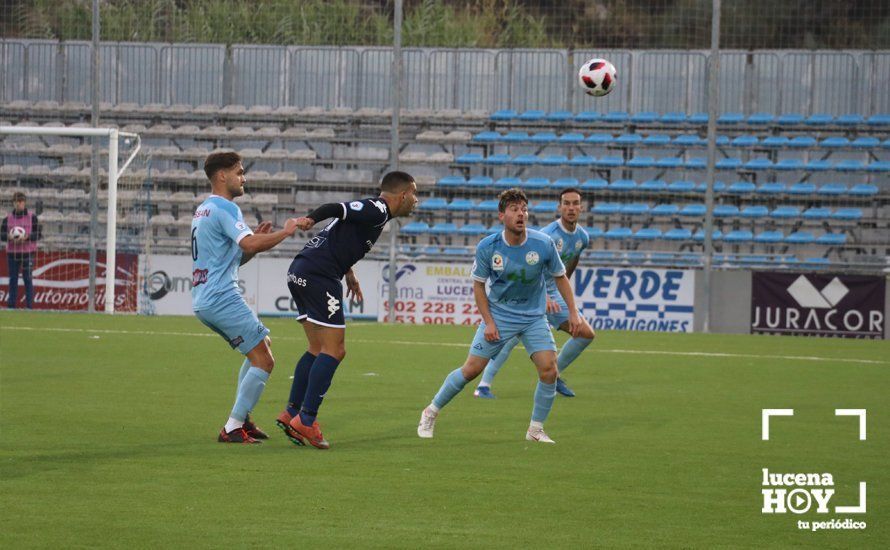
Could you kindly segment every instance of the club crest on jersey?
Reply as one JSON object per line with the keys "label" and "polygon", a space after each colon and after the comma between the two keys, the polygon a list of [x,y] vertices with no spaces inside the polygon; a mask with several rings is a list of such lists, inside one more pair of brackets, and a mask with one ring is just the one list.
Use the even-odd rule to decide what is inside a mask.
{"label": "club crest on jersey", "polygon": [[556,247],[559,252],[563,252],[562,251],[564,245],[564,242],[562,238],[559,238],[556,242]]}
{"label": "club crest on jersey", "polygon": [[502,271],[504,268],[504,260],[503,256],[496,252],[492,257],[491,263],[492,270],[497,271]]}
{"label": "club crest on jersey", "polygon": [[536,265],[539,261],[539,255],[536,251],[531,251],[527,253],[525,258],[528,265]]}
{"label": "club crest on jersey", "polygon": [[350,208],[356,211],[361,211],[364,205],[365,204],[360,201],[354,201],[350,203]]}
{"label": "club crest on jersey", "polygon": [[577,250],[581,249],[583,245],[581,241],[576,241],[575,245],[575,249]]}
{"label": "club crest on jersey", "polygon": [[236,229],[240,231],[243,231],[247,229],[247,225],[242,221],[238,221],[235,225]]}

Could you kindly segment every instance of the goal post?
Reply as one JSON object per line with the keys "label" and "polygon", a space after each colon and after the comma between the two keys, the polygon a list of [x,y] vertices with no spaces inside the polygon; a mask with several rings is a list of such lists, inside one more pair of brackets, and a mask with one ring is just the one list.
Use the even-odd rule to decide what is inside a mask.
{"label": "goal post", "polygon": [[[129,166],[141,149],[141,140],[138,134],[120,131],[116,128],[107,127],[99,128],[84,128],[57,126],[0,126],[0,135],[52,136],[65,137],[106,137],[108,141],[108,187],[106,237],[106,265],[104,311],[109,314],[114,314],[115,294],[117,230],[117,194],[118,180]],[[134,139],[135,143],[133,149],[123,165],[119,167],[119,141],[121,137]]]}

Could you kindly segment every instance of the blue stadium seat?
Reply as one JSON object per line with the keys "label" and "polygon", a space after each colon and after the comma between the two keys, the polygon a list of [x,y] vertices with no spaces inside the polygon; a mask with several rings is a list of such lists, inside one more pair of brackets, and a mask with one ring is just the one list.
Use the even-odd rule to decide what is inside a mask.
{"label": "blue stadium seat", "polygon": [[704,217],[707,211],[705,204],[688,204],[683,206],[679,212],[680,216],[689,217]]}
{"label": "blue stadium seat", "polygon": [[770,217],[778,219],[795,219],[800,217],[801,213],[800,208],[796,206],[779,206],[770,212]]}
{"label": "blue stadium seat", "polygon": [[604,235],[605,239],[610,240],[619,240],[628,239],[633,236],[633,232],[630,228],[624,227],[618,227],[607,230]]}
{"label": "blue stadium seat", "polygon": [[814,159],[807,162],[804,168],[810,172],[819,172],[826,171],[831,169],[831,163],[827,160],[818,159]]}
{"label": "blue stadium seat", "polygon": [[715,205],[713,211],[713,215],[716,217],[735,217],[739,215],[739,210],[737,206],[731,205]]}
{"label": "blue stadium seat", "polygon": [[649,241],[659,239],[662,237],[662,231],[656,228],[642,228],[637,231],[633,236],[633,240],[645,240]]}
{"label": "blue stadium seat", "polygon": [[635,216],[648,214],[650,208],[647,204],[643,203],[631,203],[622,205],[621,210],[621,214]]}
{"label": "blue stadium seat", "polygon": [[[740,256],[737,258],[737,262],[742,265],[749,266],[762,266],[768,264],[770,260],[767,256],[763,255],[749,255],[747,256]],[[755,242],[758,242],[756,236],[755,238]]]}
{"label": "blue stadium seat", "polygon": [[490,155],[483,160],[483,163],[489,165],[504,165],[512,161],[512,157],[508,154],[500,153],[496,154]]}
{"label": "blue stadium seat", "polygon": [[804,122],[804,118],[802,114],[796,113],[787,113],[781,115],[777,117],[776,122],[780,125],[787,126],[794,125],[798,125]]}
{"label": "blue stadium seat", "polygon": [[558,201],[539,201],[530,206],[530,211],[537,213],[553,213],[557,210],[558,206]]}
{"label": "blue stadium seat", "polygon": [[609,184],[608,189],[610,191],[624,192],[636,190],[637,186],[635,180],[625,179],[619,179]]}
{"label": "blue stadium seat", "polygon": [[519,121],[530,122],[537,122],[542,120],[546,114],[544,110],[526,110],[517,117]]}
{"label": "blue stadium seat", "polygon": [[[705,237],[705,232],[701,228],[695,232],[693,236],[693,240],[699,242],[703,242]],[[719,230],[712,230],[712,241],[719,241],[723,239],[723,233]]]}
{"label": "blue stadium seat", "polygon": [[442,222],[436,224],[429,229],[429,233],[435,235],[452,235],[457,233],[457,227],[454,223],[446,222]]}
{"label": "blue stadium seat", "polygon": [[538,177],[533,177],[526,180],[522,186],[524,188],[532,190],[539,190],[548,188],[550,185],[550,181],[548,178]]}
{"label": "blue stadium seat", "polygon": [[498,212],[499,201],[496,199],[488,199],[480,202],[476,207],[476,209],[482,212]]}
{"label": "blue stadium seat", "polygon": [[580,133],[566,133],[559,136],[557,140],[559,144],[573,144],[582,143],[584,140],[584,135]]}
{"label": "blue stadium seat", "polygon": [[597,159],[594,163],[596,166],[605,168],[618,167],[622,166],[624,162],[622,158],[618,156],[604,156]]}
{"label": "blue stadium seat", "polygon": [[503,177],[494,182],[494,186],[498,189],[505,189],[522,186],[522,180],[517,177]]}
{"label": "blue stadium seat", "polygon": [[868,125],[873,126],[879,126],[890,125],[890,114],[886,113],[879,114],[875,114],[869,117],[866,121]]}
{"label": "blue stadium seat", "polygon": [[788,141],[788,146],[796,148],[811,148],[816,146],[816,139],[810,136],[795,136]]}
{"label": "blue stadium seat", "polygon": [[578,179],[574,178],[560,178],[553,181],[550,185],[553,189],[558,191],[563,189],[572,187],[575,188],[579,188],[580,184]]}
{"label": "blue stadium seat", "polygon": [[650,124],[656,121],[659,117],[658,113],[651,111],[642,111],[636,113],[631,116],[631,122],[638,124]]}
{"label": "blue stadium seat", "polygon": [[517,112],[514,110],[508,109],[504,109],[493,112],[490,116],[490,120],[497,121],[508,121],[513,119],[518,116]]}
{"label": "blue stadium seat", "polygon": [[629,119],[629,114],[625,111],[610,111],[601,117],[601,120],[606,123],[626,123]]}
{"label": "blue stadium seat", "polygon": [[716,138],[715,142],[718,147],[721,146],[727,146],[730,144],[730,140],[728,136],[724,135],[717,135]]}
{"label": "blue stadium seat", "polygon": [[598,191],[607,189],[609,183],[605,180],[600,178],[593,178],[585,180],[582,184],[580,188],[583,191]]}
{"label": "blue stadium seat", "polygon": [[745,243],[750,242],[754,239],[752,231],[746,230],[733,230],[726,234],[723,238],[723,242],[736,243]]}
{"label": "blue stadium seat", "polygon": [[679,206],[674,204],[659,204],[652,208],[650,212],[652,216],[661,217],[670,217],[678,215],[679,211]]}
{"label": "blue stadium seat", "polygon": [[426,246],[421,249],[419,253],[428,255],[432,256],[441,254],[441,249],[437,246]]}
{"label": "blue stadium seat", "polygon": [[812,244],[815,240],[813,234],[807,231],[797,231],[785,237],[785,242],[791,244]]}
{"label": "blue stadium seat", "polygon": [[571,158],[568,163],[569,166],[592,166],[596,162],[596,158],[591,156],[582,155],[578,155]]}
{"label": "blue stadium seat", "polygon": [[585,229],[591,241],[603,237],[604,233],[602,229],[598,227],[592,226]]}
{"label": "blue stadium seat", "polygon": [[816,239],[816,243],[822,245],[837,246],[844,245],[847,239],[847,235],[843,233],[834,233],[828,232],[821,235]]}
{"label": "blue stadium seat", "polygon": [[492,177],[477,175],[469,178],[466,183],[467,187],[479,188],[492,187],[494,184]]}
{"label": "blue stadium seat", "polygon": [[690,229],[686,228],[673,228],[664,232],[662,238],[666,240],[677,241],[686,241],[692,239],[692,233]]}
{"label": "blue stadium seat", "polygon": [[776,257],[776,261],[787,266],[793,266],[798,264],[799,262],[796,256],[792,255],[784,255]]}
{"label": "blue stadium seat", "polygon": [[621,256],[623,254],[619,251],[593,250],[590,255],[593,260],[597,262],[612,262],[618,260],[617,256]]}
{"label": "blue stadium seat", "polygon": [[757,234],[754,238],[754,242],[758,243],[767,244],[773,244],[782,242],[784,238],[784,233],[780,231],[764,231]]}
{"label": "blue stadium seat", "polygon": [[748,124],[755,125],[763,125],[771,123],[774,119],[774,117],[771,113],[759,112],[753,114],[749,116],[747,120]]}
{"label": "blue stadium seat", "polygon": [[567,164],[570,161],[566,155],[555,155],[554,154],[543,156],[540,160],[540,164],[544,166],[559,166]]}
{"label": "blue stadium seat", "polygon": [[413,235],[419,234],[428,233],[430,229],[430,227],[427,223],[423,222],[410,222],[401,228],[401,232],[406,234]]}
{"label": "blue stadium seat", "polygon": [[756,192],[759,195],[773,195],[780,194],[785,192],[786,188],[785,184],[780,182],[765,182],[757,187]]}
{"label": "blue stadium seat", "polygon": [[[725,191],[727,187],[725,182],[719,181],[714,181],[714,192],[719,193]],[[704,194],[707,190],[707,182],[702,182],[697,185],[695,190],[700,193]]]}
{"label": "blue stadium seat", "polygon": [[831,262],[828,258],[820,257],[815,257],[813,258],[806,258],[801,261],[801,265],[806,268],[819,269],[825,267],[830,266]]}
{"label": "blue stadium seat", "polygon": [[845,159],[837,162],[833,165],[834,170],[842,172],[851,172],[864,170],[865,166],[862,161],[853,159]]}
{"label": "blue stadium seat", "polygon": [[460,176],[450,175],[439,179],[437,182],[437,186],[448,187],[457,187],[462,186],[466,184],[466,179]]}
{"label": "blue stadium seat", "polygon": [[788,146],[789,142],[789,138],[785,136],[768,136],[761,141],[760,145],[764,147],[768,147],[779,148]]}
{"label": "blue stadium seat", "polygon": [[431,210],[436,210],[445,209],[448,204],[445,198],[437,198],[436,197],[423,200],[419,203],[417,208],[424,211]]}
{"label": "blue stadium seat", "polygon": [[860,208],[839,208],[830,215],[831,219],[849,221],[853,221],[862,219],[863,213]]}
{"label": "blue stadium seat", "polygon": [[726,190],[727,193],[736,194],[746,194],[755,192],[756,188],[755,184],[749,182],[741,181],[731,183]]}
{"label": "blue stadium seat", "polygon": [[849,190],[849,194],[853,196],[873,196],[877,194],[878,190],[877,186],[870,184],[861,184],[856,184]]}
{"label": "blue stadium seat", "polygon": [[667,190],[667,183],[662,180],[653,179],[645,181],[639,186],[639,190],[643,191],[654,192],[658,192]]}
{"label": "blue stadium seat", "polygon": [[744,167],[748,170],[756,171],[763,170],[770,170],[773,166],[772,162],[768,159],[764,158],[755,158],[757,159],[752,159],[745,163]]}
{"label": "blue stadium seat", "polygon": [[611,134],[601,133],[595,133],[588,136],[584,141],[588,144],[601,145],[605,145],[613,143],[615,138]]}
{"label": "blue stadium seat", "polygon": [[557,140],[556,134],[552,132],[547,131],[545,132],[537,132],[528,139],[533,143],[548,143],[553,142]]}
{"label": "blue stadium seat", "polygon": [[442,250],[442,254],[448,256],[461,256],[467,253],[466,249],[458,247],[446,247]]}
{"label": "blue stadium seat", "polygon": [[473,136],[472,141],[487,142],[494,142],[500,140],[502,136],[499,132],[493,131],[483,131]]}
{"label": "blue stadium seat", "polygon": [[527,132],[521,131],[510,131],[501,138],[501,141],[512,143],[519,143],[524,142],[529,140],[529,136]]}
{"label": "blue stadium seat", "polygon": [[622,134],[618,136],[615,140],[615,145],[625,145],[632,146],[641,143],[643,139],[642,135],[633,133],[634,134]]}
{"label": "blue stadium seat", "polygon": [[447,210],[454,211],[459,211],[463,212],[470,211],[474,209],[476,205],[475,201],[467,199],[453,199],[447,206]]}
{"label": "blue stadium seat", "polygon": [[688,116],[687,121],[690,124],[698,125],[707,124],[709,118],[708,113],[702,112],[697,112]]}
{"label": "blue stadium seat", "polygon": [[680,124],[686,122],[687,118],[686,114],[682,112],[667,112],[660,117],[659,121],[664,124]]}
{"label": "blue stadium seat", "polygon": [[603,202],[599,202],[589,210],[594,214],[601,215],[610,215],[619,213],[623,204],[619,203]]}
{"label": "blue stadium seat", "polygon": [[626,166],[632,168],[652,168],[655,164],[655,158],[648,156],[636,156],[626,162]]}
{"label": "blue stadium seat", "polygon": [[740,168],[742,164],[741,159],[732,157],[728,158],[724,158],[717,160],[715,164],[715,168],[719,170],[736,170]]}
{"label": "blue stadium seat", "polygon": [[806,119],[805,124],[811,126],[821,126],[833,123],[833,116],[829,114],[822,113],[818,113],[810,116]]}
{"label": "blue stadium seat", "polygon": [[697,135],[693,134],[684,134],[674,137],[673,144],[679,146],[689,147],[701,145],[705,143],[705,139],[702,138]]}
{"label": "blue stadium seat", "polygon": [[464,225],[458,229],[458,234],[468,236],[482,235],[487,233],[487,227],[481,224],[477,224],[468,224]]}
{"label": "blue stadium seat", "polygon": [[683,193],[692,192],[695,190],[695,186],[694,182],[683,180],[678,180],[668,184],[667,191],[674,193]]}
{"label": "blue stadium seat", "polygon": [[598,121],[601,117],[600,113],[593,111],[583,111],[574,116],[574,121],[577,122],[586,123]]}
{"label": "blue stadium seat", "polygon": [[512,165],[525,166],[529,166],[533,165],[538,164],[539,160],[538,155],[524,154],[517,156],[510,161]]}
{"label": "blue stadium seat", "polygon": [[807,182],[792,183],[788,188],[788,193],[792,195],[808,195],[812,194],[816,192],[816,187],[814,184]]}
{"label": "blue stadium seat", "polygon": [[850,146],[850,140],[845,137],[836,136],[832,136],[824,139],[818,144],[824,148],[845,148]]}
{"label": "blue stadium seat", "polygon": [[732,112],[721,114],[718,118],[718,124],[737,124],[743,122],[745,118],[743,113]]}
{"label": "blue stadium seat", "polygon": [[554,111],[549,113],[545,117],[547,121],[552,122],[564,122],[573,119],[574,116],[572,112],[568,111]]}
{"label": "blue stadium seat", "polygon": [[643,144],[651,146],[665,146],[670,144],[671,139],[669,135],[665,134],[651,134],[643,139]]}
{"label": "blue stadium seat", "polygon": [[802,215],[803,218],[809,220],[821,220],[828,219],[831,214],[831,209],[824,207],[811,207],[804,211]]}
{"label": "blue stadium seat", "polygon": [[688,159],[687,159],[684,165],[687,169],[706,169],[706,158],[702,157],[693,157]]}
{"label": "blue stadium seat", "polygon": [[837,117],[834,122],[838,125],[845,126],[851,126],[861,124],[865,122],[864,116],[857,114],[845,114]]}
{"label": "blue stadium seat", "polygon": [[846,194],[848,190],[846,185],[841,183],[827,183],[819,187],[816,191],[818,195],[829,196],[837,196],[841,195]]}
{"label": "blue stadium seat", "polygon": [[858,137],[851,142],[850,145],[852,148],[863,149],[867,149],[878,148],[881,143],[879,139],[875,137],[869,137],[864,136],[862,137]]}
{"label": "blue stadium seat", "polygon": [[656,160],[656,167],[663,169],[678,169],[682,167],[684,163],[682,158],[676,157],[662,157]]}
{"label": "blue stadium seat", "polygon": [[758,145],[759,140],[756,136],[750,135],[741,135],[736,137],[731,141],[731,145],[735,147],[752,147]]}
{"label": "blue stadium seat", "polygon": [[455,160],[456,163],[463,164],[473,164],[482,163],[484,159],[483,155],[478,153],[466,153],[458,156]]}
{"label": "blue stadium seat", "polygon": [[885,149],[890,149],[890,138],[889,138],[881,143],[881,147]]}
{"label": "blue stadium seat", "polygon": [[870,163],[867,167],[867,172],[890,172],[890,161],[877,161]]}
{"label": "blue stadium seat", "polygon": [[803,161],[799,159],[780,159],[775,163],[774,168],[775,170],[784,171],[802,171],[805,165]]}
{"label": "blue stadium seat", "polygon": [[753,219],[764,218],[769,214],[769,210],[766,206],[758,205],[745,206],[741,211],[739,215],[743,218],[749,218]]}

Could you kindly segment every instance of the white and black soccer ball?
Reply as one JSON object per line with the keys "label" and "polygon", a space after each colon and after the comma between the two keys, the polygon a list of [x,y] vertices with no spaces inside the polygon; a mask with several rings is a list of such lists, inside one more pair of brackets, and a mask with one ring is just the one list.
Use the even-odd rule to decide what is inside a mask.
{"label": "white and black soccer ball", "polygon": [[578,74],[579,84],[584,91],[589,95],[597,97],[601,97],[610,93],[616,85],[617,81],[617,72],[613,64],[604,59],[594,58],[584,63],[581,67]]}
{"label": "white and black soccer ball", "polygon": [[20,241],[26,239],[26,232],[24,228],[20,226],[13,226],[9,231],[9,238],[14,241]]}

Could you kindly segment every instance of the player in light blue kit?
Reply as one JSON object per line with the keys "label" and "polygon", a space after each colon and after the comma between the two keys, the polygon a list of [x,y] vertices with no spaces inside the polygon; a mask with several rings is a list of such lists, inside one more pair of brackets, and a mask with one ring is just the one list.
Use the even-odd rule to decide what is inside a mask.
{"label": "player in light blue kit", "polygon": [[[420,438],[432,438],[438,413],[471,380],[480,374],[490,358],[498,354],[505,343],[514,337],[521,339],[538,371],[539,380],[534,396],[534,405],[530,424],[526,434],[526,440],[550,443],[554,442],[542,429],[554,401],[557,373],[556,346],[545,316],[547,278],[553,278],[559,292],[568,305],[568,324],[573,335],[577,334],[582,325],[561,259],[552,238],[542,233],[526,229],[528,199],[520,189],[511,189],[501,193],[499,203],[499,218],[504,225],[504,231],[484,238],[477,246],[473,272],[475,301],[483,319],[477,331],[464,365],[449,374],[430,405],[423,410],[417,430]],[[490,282],[490,289],[486,296],[486,282]]]}
{"label": "player in light blue kit", "polygon": [[232,199],[244,194],[245,175],[240,156],[232,151],[210,154],[205,160],[204,170],[211,183],[212,194],[196,209],[191,227],[191,250],[193,261],[193,284],[192,288],[193,310],[198,319],[225,339],[231,347],[246,356],[240,371],[235,403],[228,420],[218,437],[218,442],[233,443],[257,443],[268,436],[251,422],[248,415],[258,401],[274,365],[267,329],[243,300],[238,290],[238,268],[258,253],[272,248],[294,233],[298,227],[296,219],[287,220],[282,230],[272,232],[270,222],[261,223],[255,234],[245,223],[240,209]]}
{"label": "player in light blue kit", "polygon": [[[583,205],[581,192],[575,188],[568,188],[561,191],[560,195],[559,210],[560,218],[540,230],[553,238],[566,269],[566,277],[570,279],[578,264],[581,252],[589,247],[589,236],[584,228],[579,226],[578,222]],[[556,388],[557,392],[567,397],[575,397],[574,393],[566,384],[562,377],[564,371],[583,351],[595,339],[595,332],[586,319],[582,318],[583,326],[578,335],[571,338],[564,345],[557,359],[559,375]],[[491,384],[501,367],[507,360],[512,350],[519,342],[519,338],[514,338],[505,344],[500,353],[489,362],[484,371],[481,381],[473,394],[477,397],[493,399],[494,395],[491,391]],[[559,295],[552,279],[547,281],[547,312],[550,325],[569,334],[568,315],[568,306]]]}

